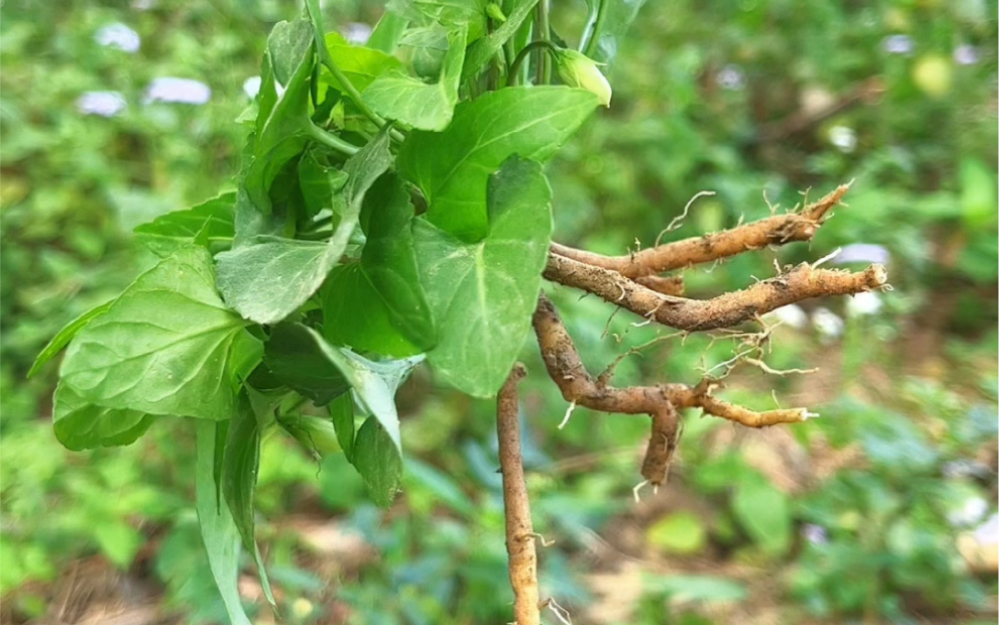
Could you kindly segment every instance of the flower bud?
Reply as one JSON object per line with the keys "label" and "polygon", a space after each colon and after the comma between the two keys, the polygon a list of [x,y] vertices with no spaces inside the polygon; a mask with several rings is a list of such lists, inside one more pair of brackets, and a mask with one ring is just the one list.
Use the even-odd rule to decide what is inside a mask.
{"label": "flower bud", "polygon": [[611,86],[597,66],[601,65],[578,51],[566,49],[556,53],[556,65],[559,76],[566,85],[579,88],[585,89],[597,95],[600,103],[605,106],[609,107],[612,94]]}

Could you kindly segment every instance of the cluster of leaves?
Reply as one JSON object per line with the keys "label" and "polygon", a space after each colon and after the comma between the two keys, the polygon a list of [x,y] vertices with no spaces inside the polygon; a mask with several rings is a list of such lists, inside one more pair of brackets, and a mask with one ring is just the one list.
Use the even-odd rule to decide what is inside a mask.
{"label": "cluster of leaves", "polygon": [[[439,378],[461,391],[481,398],[495,395],[526,338],[551,237],[551,192],[540,167],[594,110],[599,100],[589,91],[562,86],[510,87],[471,97],[482,85],[513,66],[499,63],[518,31],[529,30],[534,1],[521,0],[492,28],[483,10],[438,13],[442,5],[415,3],[380,20],[367,47],[353,46],[323,28],[318,3],[308,2],[305,17],[276,24],[268,40],[258,98],[240,118],[251,128],[237,190],[181,212],[169,213],[135,229],[137,238],[162,259],[115,298],[74,319],[40,352],[30,376],[66,347],[54,400],[54,430],[61,443],[73,450],[132,444],[158,419],[184,417],[196,419],[198,510],[212,568],[233,622],[246,622],[235,590],[239,541],[256,558],[267,596],[271,596],[254,538],[254,497],[262,433],[278,425],[316,453],[339,448],[360,473],[377,504],[389,505],[398,487],[402,469],[399,423],[393,398],[399,384],[425,355]],[[321,416],[301,413],[307,402],[324,411]],[[355,428],[355,406],[369,416]],[[389,54],[398,50],[408,51],[408,64]],[[412,197],[425,204],[417,216]]]}

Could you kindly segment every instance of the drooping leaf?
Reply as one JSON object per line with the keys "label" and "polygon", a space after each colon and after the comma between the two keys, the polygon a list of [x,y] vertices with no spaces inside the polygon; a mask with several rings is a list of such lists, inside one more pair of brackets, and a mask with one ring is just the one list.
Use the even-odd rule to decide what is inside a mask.
{"label": "drooping leaf", "polygon": [[624,36],[646,0],[586,0],[589,7],[589,15],[585,31],[587,33],[584,53],[590,58],[603,63],[611,63],[616,56]]}
{"label": "drooping leaf", "polygon": [[163,258],[170,256],[180,248],[196,245],[205,246],[211,253],[222,251],[231,246],[234,235],[234,208],[236,193],[230,192],[204,202],[187,210],[171,212],[161,216],[150,222],[139,226],[134,229],[135,238],[155,254]]}
{"label": "drooping leaf", "polygon": [[732,504],[734,514],[746,531],[764,550],[773,555],[781,555],[789,548],[791,540],[791,511],[787,495],[780,491],[761,476],[747,473],[738,483]]}
{"label": "drooping leaf", "polygon": [[431,306],[438,318],[438,344],[428,355],[428,361],[443,379],[461,391],[479,397],[491,397],[501,386],[514,362],[529,330],[532,313],[536,305],[552,229],[549,187],[538,163],[512,157],[488,181],[489,236],[475,244],[464,243],[422,219],[417,219],[414,230],[422,282]]}
{"label": "drooping leaf", "polygon": [[113,300],[87,311],[70,322],[59,331],[40,352],[33,363],[27,375],[29,379],[61,351],[90,321],[106,312],[110,309]]}
{"label": "drooping leaf", "polygon": [[318,406],[326,405],[349,390],[349,384],[340,371],[318,348],[311,336],[305,332],[303,326],[295,324],[281,324],[274,327],[269,340],[265,345],[264,362],[271,374],[281,383],[313,401]]}
{"label": "drooping leaf", "polygon": [[448,35],[448,48],[437,81],[427,84],[417,77],[410,76],[400,71],[384,74],[371,83],[362,94],[364,101],[377,113],[387,119],[394,120],[418,129],[436,131],[443,130],[450,123],[458,97],[458,89],[461,78],[463,60],[465,56],[465,28],[459,28]]}
{"label": "drooping leaf", "polygon": [[331,273],[323,292],[324,327],[327,338],[337,344],[397,357],[412,355],[430,349],[436,343],[436,328],[419,279],[411,227],[414,211],[405,188],[398,176],[386,174],[367,193],[360,221],[368,239],[359,262],[338,267]]}
{"label": "drooping leaf", "polygon": [[453,121],[443,133],[413,131],[401,147],[397,164],[399,173],[419,186],[429,202],[428,218],[437,227],[466,241],[480,240],[488,230],[486,207],[486,179],[510,156],[516,154],[529,159],[542,161],[552,156],[558,148],[582,123],[597,105],[597,97],[587,91],[560,87],[515,87],[492,92],[470,102],[463,102],[456,107]]}
{"label": "drooping leaf", "polygon": [[383,52],[387,54],[392,54],[395,50],[400,38],[408,25],[408,20],[401,16],[391,11],[386,11],[376,24],[366,44],[367,47]]}
{"label": "drooping leaf", "polygon": [[348,461],[352,461],[355,436],[355,430],[353,406],[353,401],[350,394],[345,394],[333,401],[329,406],[330,415],[340,447]]}
{"label": "drooping leaf", "polygon": [[401,442],[398,417],[394,402],[395,391],[416,364],[422,361],[422,356],[385,362],[376,362],[368,360],[348,350],[337,348],[326,342],[324,338],[311,328],[305,328],[325,356],[338,367],[350,384],[356,396],[381,424],[396,447],[401,451]]}
{"label": "drooping leaf", "polygon": [[345,163],[344,170],[349,177],[344,187],[345,207],[343,215],[330,240],[326,243],[287,239],[270,236],[259,236],[244,245],[217,256],[219,289],[228,304],[245,318],[263,324],[274,324],[284,319],[310,298],[320,287],[331,269],[339,261],[357,224],[365,192],[377,178],[388,169],[392,161],[388,133],[384,131]]}
{"label": "drooping leaf", "polygon": [[367,418],[357,432],[353,450],[353,464],[360,474],[374,502],[380,507],[387,508],[392,502],[401,482],[402,468],[402,461],[399,449],[376,417]]}
{"label": "drooping leaf", "polygon": [[537,4],[539,0],[515,0],[513,7],[507,16],[507,20],[491,33],[472,43],[468,50],[462,76],[463,80],[476,76],[502,48],[506,42],[512,38]]}
{"label": "drooping leaf", "polygon": [[90,321],[71,342],[61,369],[62,381],[84,400],[104,407],[140,411],[151,414],[224,420],[232,416],[236,403],[237,372],[231,364],[230,349],[247,323],[225,307],[216,290],[210,255],[202,248],[185,248],[141,276],[114,301],[106,312]]}
{"label": "drooping leaf", "polygon": [[145,433],[155,420],[155,416],[134,410],[105,408],[88,402],[79,396],[68,386],[61,384],[56,389],[53,412],[55,436],[68,449],[75,451],[100,447],[130,445]]}
{"label": "drooping leaf", "polygon": [[197,432],[196,490],[197,510],[202,536],[213,575],[232,625],[251,625],[241,603],[237,585],[239,572],[240,535],[227,505],[221,504],[221,496],[215,476],[216,439],[219,435],[215,423],[200,421],[196,424]]}

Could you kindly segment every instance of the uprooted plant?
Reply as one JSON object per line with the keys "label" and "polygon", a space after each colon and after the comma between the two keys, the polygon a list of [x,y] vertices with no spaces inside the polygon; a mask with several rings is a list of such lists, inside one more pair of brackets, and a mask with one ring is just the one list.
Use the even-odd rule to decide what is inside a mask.
{"label": "uprooted plant", "polygon": [[[811,416],[804,408],[755,412],[715,397],[718,379],[705,372],[695,384],[673,383],[620,388],[612,385],[613,365],[596,377],[587,371],[553,303],[542,292],[543,279],[592,294],[649,322],[692,333],[757,323],[765,312],[807,298],[856,293],[886,286],[886,274],[878,265],[859,273],[821,269],[818,263],[779,268],[775,276],[738,291],[703,300],[684,298],[681,276],[664,274],[763,248],[811,239],[848,188],[844,186],[801,209],[702,237],[668,243],[620,257],[602,256],[552,243],[551,192],[541,166],[612,93],[596,62],[608,62],[639,3],[595,1],[577,50],[566,50],[549,25],[546,0],[507,0],[504,4],[400,2],[381,19],[366,46],[355,46],[323,27],[317,0],[309,0],[304,17],[274,26],[262,64],[261,92],[240,120],[250,128],[236,190],[184,211],[165,215],[136,229],[136,237],[163,259],[113,300],[74,320],[45,347],[32,372],[67,347],[55,396],[54,430],[61,443],[74,450],[133,443],[158,419],[191,417],[198,437],[197,506],[212,569],[233,623],[247,623],[236,588],[240,544],[255,558],[268,599],[271,595],[254,537],[254,495],[262,434],[277,425],[315,454],[341,450],[362,476],[374,501],[387,507],[398,489],[403,463],[394,392],[413,368],[426,359],[437,379],[473,397],[498,397],[497,421],[516,621],[521,625],[539,623],[539,610],[558,604],[538,592],[534,539],[519,449],[516,384],[526,374],[516,359],[532,326],[549,375],[570,403],[603,412],[648,415],[652,431],[640,475],[653,487],[664,483],[681,429],[681,409],[693,407],[752,428],[801,421]],[[757,342],[742,358],[765,368]]]}

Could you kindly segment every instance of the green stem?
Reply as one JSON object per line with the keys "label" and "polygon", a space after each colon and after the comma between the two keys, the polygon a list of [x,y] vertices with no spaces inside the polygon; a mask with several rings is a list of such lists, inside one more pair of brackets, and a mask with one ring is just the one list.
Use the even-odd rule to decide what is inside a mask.
{"label": "green stem", "polygon": [[[540,0],[536,8],[537,14],[536,19],[538,30],[538,37],[540,41],[550,41],[549,6],[548,0]],[[536,82],[542,84],[549,84],[551,80],[551,66],[550,59],[542,53],[539,52],[538,61],[538,69]]]}
{"label": "green stem", "polygon": [[595,50],[598,43],[600,31],[601,31],[606,17],[606,7],[609,0],[598,0],[599,4],[596,18],[590,31],[589,36],[585,43],[585,47],[581,45],[581,50],[587,57],[594,58]]}
{"label": "green stem", "polygon": [[535,40],[527,45],[520,51],[509,70],[508,77],[508,86],[515,86],[518,82],[518,74],[521,66],[526,58],[535,50],[544,49],[553,55],[559,52],[559,49],[549,41],[545,40]]}
{"label": "green stem", "polygon": [[[325,40],[325,34],[320,14],[318,2],[307,2],[306,5],[311,17],[315,32],[316,47],[321,64],[329,70],[340,85],[342,90],[353,102],[361,112],[365,116],[380,129],[386,125],[386,121],[374,112],[363,100],[360,93],[341,69],[337,66],[330,53]],[[390,136],[397,141],[402,141],[405,137],[395,129],[390,129]]]}
{"label": "green stem", "polygon": [[333,134],[326,131],[314,124],[309,124],[309,136],[317,142],[349,156],[356,154],[361,149]]}

